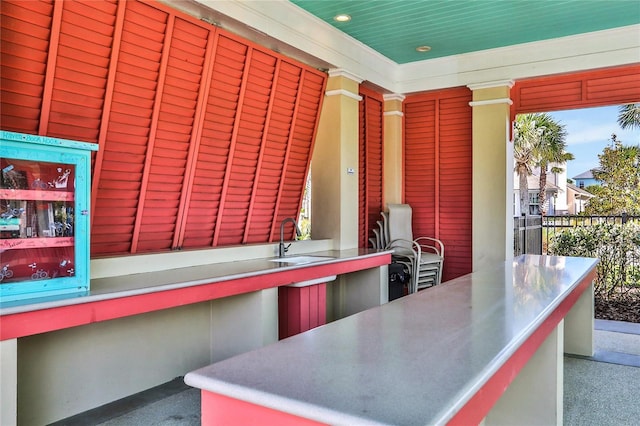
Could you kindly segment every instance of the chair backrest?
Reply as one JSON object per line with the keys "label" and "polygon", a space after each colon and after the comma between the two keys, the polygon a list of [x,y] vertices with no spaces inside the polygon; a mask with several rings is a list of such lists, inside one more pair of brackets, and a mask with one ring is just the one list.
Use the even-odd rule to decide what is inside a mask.
{"label": "chair backrest", "polygon": [[407,204],[388,204],[388,222],[389,238],[390,240],[401,239],[413,240],[412,225],[412,208]]}
{"label": "chair backrest", "polygon": [[[387,222],[389,243],[399,239],[409,241],[413,241],[412,224],[412,208],[407,204],[388,204],[388,215]],[[411,248],[410,244],[407,248]]]}

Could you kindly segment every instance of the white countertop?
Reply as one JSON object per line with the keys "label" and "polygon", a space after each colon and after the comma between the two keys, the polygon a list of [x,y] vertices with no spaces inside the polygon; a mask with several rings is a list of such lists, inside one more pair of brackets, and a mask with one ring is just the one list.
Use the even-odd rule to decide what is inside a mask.
{"label": "white countertop", "polygon": [[336,250],[320,251],[303,254],[330,258],[300,265],[281,263],[272,261],[276,257],[199,265],[154,272],[116,276],[91,280],[90,291],[85,293],[49,297],[40,299],[36,298],[6,303],[0,309],[0,316],[92,302],[119,298],[189,287],[286,271],[377,256],[392,253],[388,251],[378,251],[370,249],[349,249],[345,250]]}
{"label": "white countertop", "polygon": [[594,259],[526,255],[484,271],[476,272],[286,339],[272,345],[219,362],[190,373],[185,378],[185,382],[192,386],[329,424],[391,424],[414,425],[441,424],[451,418],[591,271],[598,262]]}

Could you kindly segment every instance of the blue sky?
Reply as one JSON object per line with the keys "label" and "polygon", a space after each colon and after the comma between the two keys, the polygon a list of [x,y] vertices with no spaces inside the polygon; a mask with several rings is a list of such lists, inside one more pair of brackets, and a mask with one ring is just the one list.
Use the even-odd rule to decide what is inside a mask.
{"label": "blue sky", "polygon": [[575,160],[568,162],[567,167],[567,176],[570,180],[575,176],[599,165],[598,154],[602,153],[603,148],[611,142],[611,134],[615,133],[620,141],[626,145],[640,145],[640,130],[636,129],[632,130],[628,129],[622,130],[617,123],[618,110],[616,106],[560,111],[550,113],[558,122],[564,125],[567,131],[567,139],[568,151],[575,155]]}

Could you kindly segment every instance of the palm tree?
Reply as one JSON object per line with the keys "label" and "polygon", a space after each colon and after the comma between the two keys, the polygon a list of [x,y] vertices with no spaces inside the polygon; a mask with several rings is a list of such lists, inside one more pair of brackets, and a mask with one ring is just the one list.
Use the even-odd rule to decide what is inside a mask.
{"label": "palm tree", "polygon": [[514,167],[519,179],[519,197],[521,214],[526,215],[528,211],[529,202],[527,177],[531,175],[535,162],[535,148],[539,143],[539,131],[536,127],[534,114],[524,114],[516,117],[514,124]]}
{"label": "palm tree", "polygon": [[[541,142],[536,153],[537,159],[537,165],[540,169],[539,189],[540,211],[541,215],[546,215],[548,204],[546,196],[547,170],[548,166],[553,163],[562,164],[574,159],[573,154],[567,152],[566,138],[567,134],[565,126],[557,122],[549,114],[539,114],[537,120],[538,126],[544,129],[541,136]],[[558,165],[551,168],[551,173],[559,173],[563,171]]]}
{"label": "palm tree", "polygon": [[636,104],[631,104],[621,105],[619,108],[619,113],[617,121],[622,129],[631,128],[640,128],[640,104],[634,103]]}
{"label": "palm tree", "polygon": [[[514,126],[514,155],[515,169],[519,176],[520,190],[520,200],[521,212],[528,213],[528,193],[527,176],[531,175],[534,168],[539,167],[540,171],[539,194],[541,215],[546,214],[547,205],[546,198],[546,185],[548,168],[550,164],[555,163],[561,164],[574,158],[572,154],[566,151],[566,138],[567,134],[564,125],[557,122],[548,113],[537,113],[533,114],[524,114],[517,117]],[[550,171],[556,173],[562,172],[561,168],[554,166]]]}

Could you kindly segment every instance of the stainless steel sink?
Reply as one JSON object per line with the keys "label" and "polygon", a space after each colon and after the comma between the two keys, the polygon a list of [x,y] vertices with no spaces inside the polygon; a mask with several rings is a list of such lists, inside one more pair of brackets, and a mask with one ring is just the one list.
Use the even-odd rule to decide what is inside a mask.
{"label": "stainless steel sink", "polygon": [[273,259],[269,259],[269,261],[281,263],[285,263],[295,265],[299,265],[312,263],[330,260],[336,259],[333,257],[322,256],[302,255],[298,256],[288,256],[280,258]]}

